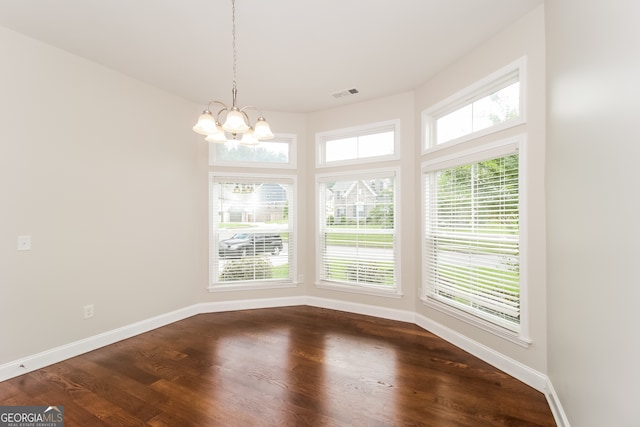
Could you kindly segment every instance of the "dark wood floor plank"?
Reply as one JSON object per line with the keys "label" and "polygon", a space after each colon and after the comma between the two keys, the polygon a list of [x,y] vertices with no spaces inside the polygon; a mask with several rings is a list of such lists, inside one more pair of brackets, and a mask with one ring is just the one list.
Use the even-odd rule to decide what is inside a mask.
{"label": "dark wood floor plank", "polygon": [[300,306],[199,315],[10,380],[0,383],[0,405],[60,405],[65,407],[65,425],[70,426],[287,426],[443,426],[449,427],[556,426],[548,405],[542,394],[482,361],[412,324],[311,307]]}

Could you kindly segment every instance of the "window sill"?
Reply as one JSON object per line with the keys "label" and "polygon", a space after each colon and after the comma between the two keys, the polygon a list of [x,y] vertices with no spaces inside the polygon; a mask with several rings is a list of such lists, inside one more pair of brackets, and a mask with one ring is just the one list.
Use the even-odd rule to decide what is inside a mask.
{"label": "window sill", "polygon": [[225,292],[232,291],[255,290],[271,289],[286,288],[293,288],[298,286],[298,282],[241,282],[237,284],[217,284],[209,285],[207,289],[210,292]]}
{"label": "window sill", "polygon": [[367,287],[354,285],[349,285],[332,282],[321,281],[316,283],[316,287],[322,289],[334,290],[338,291],[377,296],[379,296],[398,299],[404,297],[401,291],[397,289],[387,289],[371,287]]}
{"label": "window sill", "polygon": [[441,302],[422,296],[421,300],[424,305],[445,314],[506,340],[516,344],[524,348],[529,348],[532,342],[530,339],[522,336],[518,333],[496,325],[488,321],[464,312]]}

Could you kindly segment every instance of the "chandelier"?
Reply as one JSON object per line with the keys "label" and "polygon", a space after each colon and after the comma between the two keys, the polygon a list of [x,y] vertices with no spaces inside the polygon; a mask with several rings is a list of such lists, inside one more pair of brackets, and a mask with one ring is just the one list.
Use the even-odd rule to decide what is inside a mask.
{"label": "chandelier", "polygon": [[[246,112],[247,109],[258,109],[253,106],[247,106],[240,108],[237,105],[236,64],[237,51],[236,46],[235,0],[232,0],[232,34],[233,68],[232,104],[230,108],[221,101],[210,101],[206,109],[201,113],[196,124],[193,128],[194,132],[207,136],[205,140],[210,142],[223,143],[229,140],[239,140],[242,145],[258,145],[259,141],[273,139],[273,134],[268,123],[261,113],[254,125],[250,125],[250,119]],[[214,115],[211,110],[215,103],[220,107]]]}

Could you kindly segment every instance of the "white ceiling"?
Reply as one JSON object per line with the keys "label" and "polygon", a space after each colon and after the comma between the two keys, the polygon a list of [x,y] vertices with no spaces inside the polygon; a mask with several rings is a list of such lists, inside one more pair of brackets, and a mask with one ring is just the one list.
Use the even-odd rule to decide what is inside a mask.
{"label": "white ceiling", "polygon": [[[542,0],[236,0],[238,105],[259,105],[263,110],[293,112],[310,112],[414,89],[461,56],[544,1]],[[230,103],[232,81],[231,0],[0,0],[0,25],[25,34],[201,104],[214,99]],[[359,95],[336,99],[330,94],[355,87],[360,91]]]}

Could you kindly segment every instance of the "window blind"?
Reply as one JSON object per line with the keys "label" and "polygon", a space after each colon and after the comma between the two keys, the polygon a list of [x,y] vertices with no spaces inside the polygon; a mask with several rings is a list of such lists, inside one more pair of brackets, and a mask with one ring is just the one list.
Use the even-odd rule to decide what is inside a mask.
{"label": "window blind", "polygon": [[349,177],[324,177],[318,181],[320,214],[319,235],[320,255],[319,278],[323,281],[356,286],[396,290],[395,211],[395,172],[389,172]]}
{"label": "window blind", "polygon": [[519,159],[517,154],[512,154],[449,168],[428,171],[424,174],[425,204],[425,240],[424,244],[426,291],[427,297],[460,309],[514,331],[519,330],[520,314],[519,230]]}
{"label": "window blind", "polygon": [[296,203],[293,179],[280,177],[214,176],[212,184],[211,252],[213,284],[237,284],[251,282],[274,281],[294,281],[293,256],[295,252],[294,216],[296,211]]}

